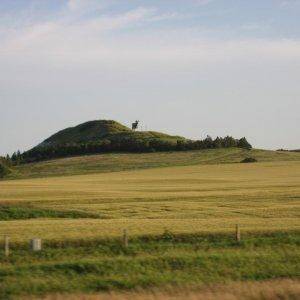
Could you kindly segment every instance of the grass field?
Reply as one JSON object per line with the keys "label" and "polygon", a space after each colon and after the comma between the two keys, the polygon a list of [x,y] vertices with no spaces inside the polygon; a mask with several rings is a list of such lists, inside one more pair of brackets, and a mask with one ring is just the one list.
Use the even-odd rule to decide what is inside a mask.
{"label": "grass field", "polygon": [[[300,242],[300,153],[286,153],[251,150],[251,156],[260,157],[258,163],[248,164],[236,163],[249,154],[237,149],[198,152],[145,154],[139,155],[115,154],[66,159],[39,163],[34,165],[20,166],[18,176],[26,179],[0,181],[0,235],[8,234],[11,238],[12,254],[9,258],[0,257],[0,297],[6,299],[15,295],[65,293],[92,293],[105,290],[117,290],[171,286],[198,286],[236,281],[269,280],[279,278],[299,278]],[[28,240],[33,237],[41,237],[44,242],[44,251],[35,254],[28,251]],[[127,229],[129,234],[129,248],[123,248],[120,239],[123,229]],[[234,239],[235,224],[241,224],[242,242],[238,244]],[[60,176],[66,174],[82,174],[74,176]],[[88,167],[94,164],[98,165],[93,170]],[[118,165],[118,159],[122,159],[123,165]]]}
{"label": "grass field", "polygon": [[268,280],[276,278],[297,278],[299,274],[299,252],[300,236],[295,232],[274,232],[269,234],[248,234],[240,244],[236,243],[231,235],[221,234],[215,234],[173,235],[169,233],[160,236],[133,238],[129,241],[129,248],[123,248],[117,240],[96,240],[92,242],[82,241],[78,243],[61,244],[49,243],[45,245],[45,250],[39,253],[30,253],[26,247],[15,247],[11,256],[7,259],[1,257],[0,275],[1,280],[0,297],[5,300],[13,296],[26,294],[37,295],[56,293],[86,293],[113,290],[128,290],[140,288],[147,289],[155,287],[162,288],[166,286],[204,287],[208,284],[225,283],[236,281],[255,281]]}
{"label": "grass field", "polygon": [[158,289],[153,289],[149,291],[125,292],[120,293],[116,292],[102,293],[87,295],[79,294],[65,295],[59,295],[55,294],[46,296],[45,300],[79,300],[121,300],[172,300],[177,299],[200,300],[238,300],[242,299],[251,300],[255,299],[268,300],[277,300],[298,299],[300,292],[300,282],[297,280],[284,279],[280,280],[270,280],[258,282],[240,282],[224,285],[210,285],[200,288],[171,288],[162,290]]}
{"label": "grass field", "polygon": [[[63,177],[4,181],[0,183],[0,194],[1,204],[21,208],[27,207],[68,213],[80,211],[81,215],[63,219],[51,218],[33,218],[22,220],[12,220],[8,222],[0,222],[0,234],[8,233],[16,240],[23,240],[38,234],[46,239],[75,238],[91,238],[99,236],[117,236],[125,227],[133,234],[157,234],[168,228],[175,232],[214,231],[231,231],[237,222],[246,230],[258,230],[299,229],[300,166],[300,162],[267,162],[269,163],[204,165],[166,168]],[[94,218],[79,218],[84,214],[95,214]]]}
{"label": "grass field", "polygon": [[129,153],[117,153],[97,155],[81,156],[52,160],[36,163],[17,166],[14,170],[15,172],[8,177],[13,179],[45,177],[54,176],[62,176],[88,174],[118,171],[131,170],[173,166],[184,166],[206,164],[238,163],[245,158],[250,156],[256,158],[259,162],[282,161],[300,161],[300,152],[272,151],[253,149],[251,151],[239,148],[225,148],[221,149],[210,149],[198,151],[168,152],[146,153],[139,154]]}

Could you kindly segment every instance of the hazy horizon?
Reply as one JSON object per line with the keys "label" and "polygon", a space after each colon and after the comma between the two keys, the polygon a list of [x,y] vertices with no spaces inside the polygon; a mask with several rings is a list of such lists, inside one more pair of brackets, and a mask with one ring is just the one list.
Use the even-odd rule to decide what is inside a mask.
{"label": "hazy horizon", "polygon": [[110,0],[44,0],[1,0],[0,5],[0,155],[29,149],[60,130],[86,121],[98,119],[113,119],[128,126],[137,119],[141,121],[141,129],[155,130],[194,139],[230,135],[239,138],[245,136],[254,147],[268,149],[300,149],[300,83],[300,0],[231,1],[219,0],[156,1],[134,0],[128,1]]}

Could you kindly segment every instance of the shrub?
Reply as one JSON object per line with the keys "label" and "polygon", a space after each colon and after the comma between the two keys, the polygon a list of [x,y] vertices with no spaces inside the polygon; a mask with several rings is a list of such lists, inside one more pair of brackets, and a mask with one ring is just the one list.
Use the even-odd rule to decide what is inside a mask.
{"label": "shrub", "polygon": [[243,163],[253,163],[258,161],[254,158],[252,157],[248,157],[244,159],[240,162]]}
{"label": "shrub", "polygon": [[11,172],[9,168],[2,162],[0,162],[0,178],[2,178],[7,175]]}

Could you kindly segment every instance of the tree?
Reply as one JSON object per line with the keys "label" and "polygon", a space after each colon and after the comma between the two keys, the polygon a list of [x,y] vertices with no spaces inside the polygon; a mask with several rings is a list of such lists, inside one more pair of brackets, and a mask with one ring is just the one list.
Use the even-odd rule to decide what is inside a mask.
{"label": "tree", "polygon": [[244,136],[243,138],[239,139],[237,145],[238,147],[248,149],[250,150],[252,147],[252,146],[247,140]]}
{"label": "tree", "polygon": [[214,147],[217,148],[222,148],[222,139],[218,137],[214,140]]}

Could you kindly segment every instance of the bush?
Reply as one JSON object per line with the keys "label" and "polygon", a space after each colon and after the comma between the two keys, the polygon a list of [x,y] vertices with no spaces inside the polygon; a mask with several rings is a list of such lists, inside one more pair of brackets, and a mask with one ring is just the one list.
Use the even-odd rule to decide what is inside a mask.
{"label": "bush", "polygon": [[258,161],[254,158],[252,157],[248,157],[244,159],[240,162],[243,163],[253,163]]}
{"label": "bush", "polygon": [[7,175],[11,172],[9,168],[2,162],[0,162],[0,178],[2,178]]}

